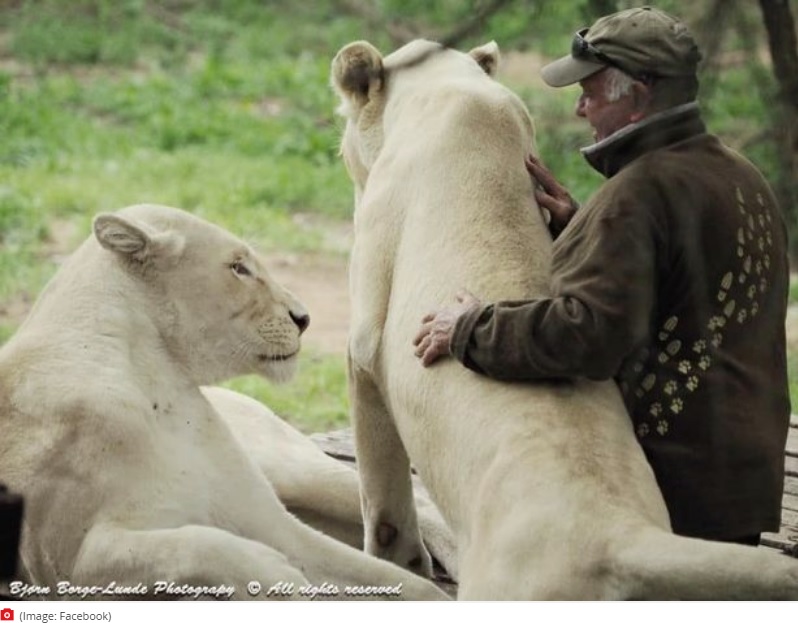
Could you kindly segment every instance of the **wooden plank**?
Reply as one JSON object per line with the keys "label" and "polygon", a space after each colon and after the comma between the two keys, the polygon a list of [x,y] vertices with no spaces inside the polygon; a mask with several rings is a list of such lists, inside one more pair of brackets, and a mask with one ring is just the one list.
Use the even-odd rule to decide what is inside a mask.
{"label": "wooden plank", "polygon": [[787,493],[785,493],[782,499],[782,508],[788,510],[798,512],[798,496]]}
{"label": "wooden plank", "polygon": [[779,533],[763,533],[761,539],[761,545],[765,547],[778,550],[787,555],[798,557],[798,532],[783,528]]}
{"label": "wooden plank", "polygon": [[794,557],[798,557],[798,481],[788,478],[785,484],[785,492],[782,503],[781,530],[777,533],[762,533],[762,544],[781,551]]}
{"label": "wooden plank", "polygon": [[355,462],[355,450],[353,432],[351,428],[328,432],[312,434],[311,439],[327,454],[340,460]]}
{"label": "wooden plank", "polygon": [[787,554],[798,557],[798,415],[791,414],[785,453],[785,474],[784,495],[782,499],[782,525],[779,533],[762,533],[762,545],[777,549]]}
{"label": "wooden plank", "polygon": [[[338,459],[353,461],[355,460],[355,450],[353,434],[351,429],[343,429],[324,433],[317,433],[310,436],[321,448],[326,453]],[[796,446],[792,452],[788,451],[785,456],[785,475],[788,482],[794,479],[798,479],[798,446]],[[796,432],[795,438],[798,445],[798,432]]]}
{"label": "wooden plank", "polygon": [[782,513],[782,525],[786,527],[791,529],[798,534],[798,511],[783,508]]}
{"label": "wooden plank", "polygon": [[[348,428],[329,432],[312,434],[311,437],[325,452],[337,458],[343,459],[354,460],[355,454],[355,449],[352,429]],[[787,472],[788,476],[798,477],[798,429],[795,433],[790,435],[785,455],[788,459]]]}

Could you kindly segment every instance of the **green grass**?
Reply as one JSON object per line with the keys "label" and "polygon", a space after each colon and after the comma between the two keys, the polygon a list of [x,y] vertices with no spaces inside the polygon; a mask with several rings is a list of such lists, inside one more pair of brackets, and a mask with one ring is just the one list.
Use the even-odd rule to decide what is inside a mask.
{"label": "green grass", "polygon": [[[325,252],[325,225],[351,219],[352,188],[337,154],[339,125],[327,76],[332,51],[358,35],[345,19],[331,17],[321,38],[318,24],[296,31],[294,17],[254,2],[196,3],[78,0],[68,4],[52,1],[25,2],[19,11],[0,13],[0,28],[9,35],[9,60],[0,73],[0,288],[0,342],[11,337],[19,320],[19,309],[29,305],[55,271],[62,254],[75,248],[88,233],[93,215],[135,203],[154,202],[182,207],[229,229],[264,251]],[[260,399],[304,430],[317,430],[344,425],[347,408],[344,358],[303,353],[296,381],[277,387],[255,378],[234,380],[232,385]]]}
{"label": "green grass", "polygon": [[348,400],[346,388],[346,368],[342,357],[315,353],[301,352],[297,379],[284,385],[273,385],[256,376],[249,376],[229,381],[225,386],[253,397],[270,407],[274,412],[300,429],[306,432],[343,428],[349,425],[348,412]]}
{"label": "green grass", "polygon": [[[28,306],[58,266],[59,258],[88,235],[92,215],[143,201],[179,206],[226,227],[265,251],[341,252],[325,248],[325,228],[351,219],[352,188],[337,154],[340,121],[333,112],[337,103],[328,85],[329,60],[348,41],[367,38],[386,53],[394,47],[387,39],[385,27],[339,12],[336,2],[270,3],[257,0],[69,0],[29,0],[14,2],[0,12],[0,226],[0,343],[12,335],[20,316],[7,310]],[[230,385],[257,397],[307,431],[345,425],[347,401],[343,358],[304,352],[296,381],[276,388],[256,378],[236,379]],[[579,201],[585,201],[602,180],[584,162],[577,149],[590,141],[589,129],[572,114],[576,90],[533,89],[516,86],[536,118],[539,150],[548,165]],[[465,49],[495,38],[504,51],[525,47],[554,56],[566,51],[572,30],[562,24],[582,24],[586,1],[570,3],[515,3],[458,47]],[[751,96],[751,74],[735,69],[717,78],[706,106],[710,127],[768,171],[773,162],[773,151],[761,136],[767,102]],[[389,0],[379,4],[388,19],[409,19],[429,36],[446,33],[454,23],[473,12],[473,6],[454,0],[432,3]],[[679,14],[679,0],[667,0],[667,7]],[[790,372],[798,379],[797,360],[791,359]],[[794,285],[790,300],[798,301]]]}

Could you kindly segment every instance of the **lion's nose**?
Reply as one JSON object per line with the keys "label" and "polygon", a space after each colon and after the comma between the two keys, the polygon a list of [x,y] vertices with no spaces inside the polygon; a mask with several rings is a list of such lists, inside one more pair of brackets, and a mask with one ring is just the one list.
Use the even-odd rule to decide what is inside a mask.
{"label": "lion's nose", "polygon": [[301,335],[305,331],[310,324],[310,318],[309,314],[305,313],[297,313],[290,311],[289,313],[291,318],[298,328]]}

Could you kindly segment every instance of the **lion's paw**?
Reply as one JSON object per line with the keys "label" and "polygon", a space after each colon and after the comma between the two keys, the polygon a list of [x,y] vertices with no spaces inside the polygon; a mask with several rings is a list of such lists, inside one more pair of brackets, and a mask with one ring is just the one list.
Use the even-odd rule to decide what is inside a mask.
{"label": "lion's paw", "polygon": [[423,577],[432,577],[432,558],[423,543],[418,529],[401,530],[391,523],[384,521],[376,525],[375,529],[367,531],[366,546],[366,551],[379,558],[387,560]]}

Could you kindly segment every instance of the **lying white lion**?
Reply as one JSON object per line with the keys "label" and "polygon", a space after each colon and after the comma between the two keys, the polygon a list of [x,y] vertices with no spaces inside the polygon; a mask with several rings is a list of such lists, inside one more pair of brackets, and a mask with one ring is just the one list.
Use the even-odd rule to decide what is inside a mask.
{"label": "lying white lion", "polygon": [[[342,598],[348,587],[355,587],[355,596],[365,596],[362,587],[388,587],[405,599],[434,599],[446,597],[433,584],[387,562],[379,561],[310,528],[288,513],[256,463],[242,448],[210,402],[243,413],[242,400],[223,390],[200,391],[200,385],[254,372],[279,381],[292,375],[308,315],[302,306],[268,276],[260,259],[247,245],[224,230],[180,210],[144,204],[95,218],[94,233],[55,275],[14,337],[0,351],[0,478],[26,500],[21,559],[26,583],[51,588],[50,596],[59,596],[59,586],[74,589],[73,598],[94,587],[138,590],[132,596],[186,596],[155,589],[164,585],[234,589],[234,598],[277,596],[268,589],[282,582],[279,596],[301,598],[302,586],[334,586]],[[256,596],[248,593],[249,582],[259,582],[263,589]]]}
{"label": "lying white lion", "polygon": [[533,126],[521,101],[491,78],[499,57],[494,43],[465,54],[418,40],[383,58],[372,45],[360,41],[344,47],[332,62],[332,82],[340,97],[347,122],[341,150],[355,187],[355,237],[350,274],[353,314],[349,352],[354,424],[361,479],[367,551],[408,567],[428,569],[428,558],[421,541],[412,502],[409,469],[412,462],[459,541],[460,599],[798,598],[798,562],[746,546],[712,543],[672,535],[665,505],[614,384],[583,381],[559,385],[499,383],[477,375],[451,360],[425,370],[414,356],[412,341],[423,315],[452,300],[462,286],[486,300],[528,299],[547,292],[550,240],[539,212],[531,208],[531,183],[522,161],[533,148]]}
{"label": "lying white lion", "polygon": [[[266,476],[280,500],[290,512],[306,523],[358,549],[363,549],[363,527],[359,491],[359,479],[356,471],[324,453],[314,442],[281,419],[265,406],[250,397],[218,387],[203,387],[202,391],[230,427],[236,439]],[[452,579],[457,577],[457,555],[454,537],[437,509],[420,488],[414,494],[424,543]]]}

